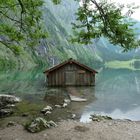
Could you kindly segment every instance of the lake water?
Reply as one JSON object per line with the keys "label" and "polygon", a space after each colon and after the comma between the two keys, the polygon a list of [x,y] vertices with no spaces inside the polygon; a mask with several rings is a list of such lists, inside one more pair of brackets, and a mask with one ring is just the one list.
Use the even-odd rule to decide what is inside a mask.
{"label": "lake water", "polygon": [[[102,69],[96,76],[96,87],[78,87],[74,89],[83,96],[88,98],[88,101],[84,103],[71,103],[70,107],[72,112],[79,114],[80,121],[85,122],[90,121],[90,115],[96,113],[96,114],[107,115],[119,119],[123,119],[140,120],[140,71],[136,71],[125,69]],[[45,77],[43,73],[42,74],[43,69],[36,68],[32,70],[26,71],[0,71],[0,93],[5,94],[12,94],[20,97],[25,100],[36,103],[42,103],[45,99],[51,102],[51,98],[49,96],[48,91],[53,90],[53,89],[48,89],[45,84]],[[61,93],[66,97],[70,90],[65,89],[63,88],[59,88],[59,93],[58,95],[56,89],[55,89],[54,96],[52,100],[53,103],[61,100],[60,95]],[[55,98],[55,93],[57,97],[59,95],[59,98]]]}

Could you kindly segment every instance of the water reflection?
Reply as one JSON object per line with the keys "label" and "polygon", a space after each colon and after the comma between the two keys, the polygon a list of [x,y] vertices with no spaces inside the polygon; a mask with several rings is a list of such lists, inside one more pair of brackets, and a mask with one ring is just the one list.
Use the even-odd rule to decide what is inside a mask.
{"label": "water reflection", "polygon": [[86,106],[81,117],[81,121],[89,121],[90,114],[96,113],[99,114],[104,115],[108,115],[114,118],[126,118],[134,120],[140,120],[140,73],[139,71],[134,71],[122,69],[112,70],[114,69],[105,69],[107,70],[103,70],[98,76],[98,78],[95,90],[95,96],[99,99]]}
{"label": "water reflection", "polygon": [[[86,105],[93,102],[95,100],[95,96],[94,87],[69,87],[67,88],[48,88],[45,95],[44,100],[47,104],[48,105],[53,106],[54,109],[52,113],[49,117],[53,118],[55,120],[67,119],[71,119],[72,115],[72,114],[76,114],[76,118],[79,119],[81,116]],[[85,102],[79,102],[71,101],[66,108],[63,108],[64,101],[67,100],[71,100],[71,95],[77,97],[81,99],[85,98],[88,100]],[[55,107],[56,105],[59,106],[61,106],[61,108],[55,108]]]}
{"label": "water reflection", "polygon": [[44,90],[46,90],[46,86],[44,84],[44,79],[45,81],[44,74],[41,72],[44,71],[40,68],[35,68],[27,71],[0,71],[0,93],[4,93],[13,94],[18,96],[22,96],[23,97],[27,95],[32,94],[44,93]]}
{"label": "water reflection", "polygon": [[28,71],[0,71],[0,93],[13,94],[21,97],[21,98],[31,102],[39,103],[44,102],[47,104],[53,104],[51,105],[60,104],[66,99],[69,98],[69,94],[83,98],[87,98],[87,102],[83,102],[79,103],[73,102],[69,105],[68,109],[72,112],[80,115],[81,117],[81,121],[89,121],[90,114],[97,113],[110,115],[114,118],[126,118],[136,120],[140,120],[140,71],[134,71],[126,69],[102,69],[96,78],[96,87],[85,87],[65,88],[47,88],[45,82],[45,75],[41,72],[45,69],[40,68],[36,68]]}

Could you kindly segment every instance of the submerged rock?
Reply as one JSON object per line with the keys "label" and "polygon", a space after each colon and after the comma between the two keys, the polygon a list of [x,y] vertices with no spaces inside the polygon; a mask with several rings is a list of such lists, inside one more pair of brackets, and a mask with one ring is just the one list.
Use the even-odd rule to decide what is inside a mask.
{"label": "submerged rock", "polygon": [[51,106],[45,106],[47,107],[43,108],[41,112],[52,111],[53,110]]}
{"label": "submerged rock", "polygon": [[76,114],[72,114],[72,117],[70,118],[75,119],[76,118]]}
{"label": "submerged rock", "polygon": [[86,102],[87,100],[87,99],[75,96],[71,95],[70,94],[71,101],[78,102]]}
{"label": "submerged rock", "polygon": [[47,111],[46,110],[45,115],[51,114],[53,112],[49,111]]}
{"label": "submerged rock", "polygon": [[68,106],[68,104],[67,103],[63,103],[62,107],[64,108]]}
{"label": "submerged rock", "polygon": [[68,103],[72,102],[68,99],[64,99],[64,103],[70,104]]}
{"label": "submerged rock", "polygon": [[61,105],[55,105],[56,108],[61,108]]}
{"label": "submerged rock", "polygon": [[39,132],[47,128],[54,127],[56,127],[57,126],[55,122],[51,121],[47,121],[44,119],[40,117],[39,117],[35,119],[34,120],[27,124],[26,125],[25,127],[27,131],[28,130],[30,132],[34,133]]}
{"label": "submerged rock", "polygon": [[42,113],[46,115],[47,114],[51,114],[51,111],[54,109],[50,106],[47,106],[41,110],[41,114]]}

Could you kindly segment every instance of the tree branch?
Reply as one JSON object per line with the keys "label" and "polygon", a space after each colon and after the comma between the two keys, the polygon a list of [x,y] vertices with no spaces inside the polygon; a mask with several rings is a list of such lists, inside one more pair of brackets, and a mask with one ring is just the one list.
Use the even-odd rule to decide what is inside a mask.
{"label": "tree branch", "polygon": [[10,17],[5,13],[4,14],[1,10],[0,13],[7,18],[11,20],[21,24],[21,22],[20,21]]}
{"label": "tree branch", "polygon": [[[9,10],[9,6],[0,6],[0,8],[6,9],[7,7]],[[20,6],[18,5],[20,4],[13,4],[15,5],[10,5],[10,7]]]}
{"label": "tree branch", "polygon": [[23,22],[23,13],[25,13],[26,12],[23,4],[21,0],[18,0],[19,4],[21,8],[21,15],[20,13],[21,16],[20,21],[21,19],[21,23],[20,27],[22,30]]}

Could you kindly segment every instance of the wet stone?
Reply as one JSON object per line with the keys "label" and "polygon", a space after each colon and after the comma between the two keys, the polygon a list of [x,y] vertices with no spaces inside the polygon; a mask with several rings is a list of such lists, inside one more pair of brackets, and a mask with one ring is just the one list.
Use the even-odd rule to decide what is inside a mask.
{"label": "wet stone", "polygon": [[41,114],[42,113],[46,115],[47,114],[51,114],[51,111],[54,109],[50,106],[47,106],[41,110]]}
{"label": "wet stone", "polygon": [[56,108],[61,108],[61,105],[55,105]]}

